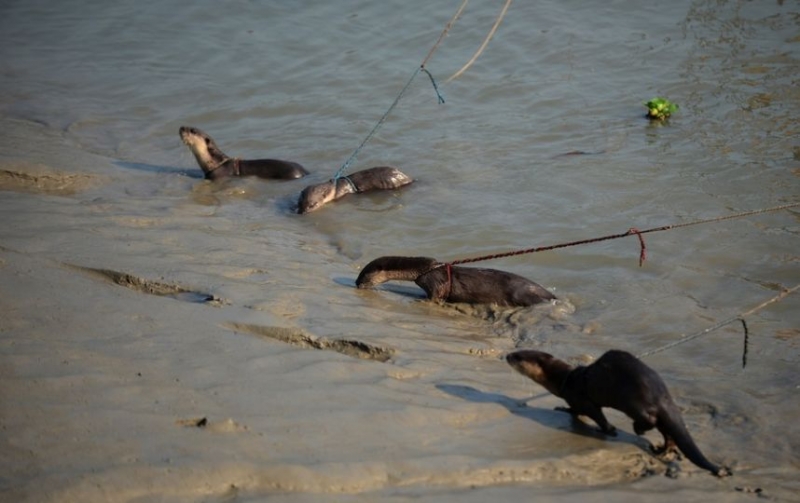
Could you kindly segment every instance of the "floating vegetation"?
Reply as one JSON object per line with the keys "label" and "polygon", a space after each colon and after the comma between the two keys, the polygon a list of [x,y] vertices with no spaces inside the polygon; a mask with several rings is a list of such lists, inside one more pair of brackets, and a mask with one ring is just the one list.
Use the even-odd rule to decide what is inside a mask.
{"label": "floating vegetation", "polygon": [[670,117],[672,113],[676,112],[679,107],[665,98],[660,97],[656,97],[644,103],[644,104],[648,109],[647,118],[654,120],[658,120],[663,121]]}

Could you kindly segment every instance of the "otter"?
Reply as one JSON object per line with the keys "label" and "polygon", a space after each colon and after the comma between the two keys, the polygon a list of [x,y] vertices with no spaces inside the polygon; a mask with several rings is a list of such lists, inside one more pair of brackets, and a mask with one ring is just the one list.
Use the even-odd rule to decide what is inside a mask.
{"label": "otter", "polygon": [[290,180],[305,177],[309,173],[299,164],[294,162],[272,159],[245,160],[231,157],[222,152],[211,137],[199,129],[193,127],[183,126],[178,130],[182,141],[190,148],[203,172],[206,179],[213,180],[234,176],[256,176],[261,178]]}
{"label": "otter", "polygon": [[538,284],[520,276],[499,270],[453,266],[438,262],[435,258],[385,256],[373,260],[361,270],[355,283],[358,288],[370,288],[387,281],[396,280],[413,281],[425,291],[429,299],[443,302],[481,304],[496,304],[502,306],[527,306],[555,299],[554,295]]}
{"label": "otter", "polygon": [[609,407],[621,411],[634,420],[633,429],[638,436],[655,427],[664,436],[664,444],[661,448],[650,447],[657,455],[674,450],[676,446],[691,462],[719,477],[730,475],[730,470],[711,463],[701,452],[686,429],[681,413],[660,376],[652,369],[630,353],[619,350],[609,350],[591,365],[574,367],[548,353],[532,350],[521,350],[507,354],[506,360],[517,372],[528,377],[568,403],[568,408],[557,408],[575,416],[584,415],[592,419],[606,435],[616,436],[616,429],[608,421],[602,411],[602,407]]}
{"label": "otter", "polygon": [[330,180],[322,183],[306,187],[299,196],[297,213],[303,214],[315,211],[327,203],[341,198],[349,194],[360,193],[377,190],[390,190],[399,188],[412,183],[412,179],[395,167],[382,166],[384,167],[375,167],[356,172],[348,176]]}

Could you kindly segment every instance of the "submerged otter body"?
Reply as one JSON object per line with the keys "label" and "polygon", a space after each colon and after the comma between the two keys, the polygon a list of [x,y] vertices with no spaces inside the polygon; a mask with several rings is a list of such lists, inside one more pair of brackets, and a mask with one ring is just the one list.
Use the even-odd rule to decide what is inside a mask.
{"label": "submerged otter body", "polygon": [[729,470],[711,463],[701,452],[686,429],[680,411],[674,402],[664,382],[657,373],[634,356],[624,351],[616,350],[608,351],[591,365],[574,367],[546,353],[532,350],[524,350],[509,353],[505,359],[515,370],[537,382],[555,395],[565,400],[569,406],[565,411],[575,415],[584,415],[595,421],[603,433],[616,436],[616,429],[608,421],[602,411],[602,407],[609,407],[621,411],[632,419],[635,433],[639,435],[655,427],[664,437],[664,446],[655,452],[665,452],[676,447],[694,464],[720,477],[731,474]]}
{"label": "submerged otter body", "polygon": [[412,179],[395,167],[375,167],[359,171],[347,176],[306,187],[301,193],[298,202],[298,214],[304,214],[316,210],[329,202],[337,200],[350,194],[381,190],[393,190],[412,183]]}
{"label": "submerged otter body", "polygon": [[536,283],[517,275],[499,270],[450,266],[449,275],[447,265],[427,257],[395,257],[389,256],[375,259],[362,269],[356,281],[357,288],[369,288],[391,280],[413,281],[425,291],[429,299],[446,302],[480,304],[497,304],[503,306],[528,306],[550,300],[555,299],[554,295]]}
{"label": "submerged otter body", "polygon": [[213,180],[234,176],[254,176],[271,179],[297,179],[309,174],[300,164],[294,162],[272,159],[244,160],[227,156],[216,144],[212,138],[202,131],[193,127],[183,126],[178,130],[182,140],[190,149],[204,173],[206,179]]}

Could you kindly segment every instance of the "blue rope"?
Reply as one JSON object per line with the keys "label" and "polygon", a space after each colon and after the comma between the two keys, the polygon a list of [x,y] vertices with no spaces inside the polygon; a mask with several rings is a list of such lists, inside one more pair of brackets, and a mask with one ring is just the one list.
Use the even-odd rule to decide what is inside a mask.
{"label": "blue rope", "polygon": [[427,73],[430,79],[438,98],[440,104],[446,103],[433,77],[430,73],[424,66],[419,66],[415,71],[389,108],[370,132],[367,136],[342,166],[335,174],[333,178],[334,182],[341,178],[363,148],[374,135],[387,119],[392,110],[394,109],[420,71]]}
{"label": "blue rope", "polygon": [[425,68],[424,67],[420,67],[420,69],[426,73],[429,77],[432,84],[437,95],[439,105],[440,104],[445,104],[445,100],[441,93],[440,92],[437,84],[434,78],[430,72]]}

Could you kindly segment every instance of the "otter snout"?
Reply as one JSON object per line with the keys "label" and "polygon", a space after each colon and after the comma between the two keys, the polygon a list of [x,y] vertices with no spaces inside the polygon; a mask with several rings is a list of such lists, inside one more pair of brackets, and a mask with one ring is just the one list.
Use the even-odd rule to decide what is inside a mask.
{"label": "otter snout", "polygon": [[505,358],[508,364],[516,368],[520,367],[524,364],[539,364],[544,359],[550,356],[549,354],[533,350],[519,350],[507,354]]}
{"label": "otter snout", "polygon": [[360,272],[356,280],[356,287],[360,289],[368,289],[373,287],[382,282],[380,281],[376,281],[376,275],[371,271],[366,268]]}
{"label": "otter snout", "polygon": [[181,126],[179,129],[179,134],[183,143],[186,144],[188,143],[188,136],[190,133],[190,128],[189,128],[185,126]]}
{"label": "otter snout", "polygon": [[334,200],[336,193],[336,185],[332,180],[318,184],[309,186],[302,190],[298,200],[298,214],[304,214],[309,213],[318,209],[328,202]]}
{"label": "otter snout", "polygon": [[506,361],[509,365],[514,366],[518,365],[521,361],[521,358],[519,352],[514,352],[507,354],[505,357]]}
{"label": "otter snout", "polygon": [[179,129],[179,134],[183,143],[191,146],[193,138],[201,137],[205,134],[197,128],[186,126],[181,126]]}
{"label": "otter snout", "polygon": [[181,126],[179,129],[179,133],[181,137],[187,136],[187,135],[191,134],[195,135],[199,134],[199,131],[195,128],[187,126]]}
{"label": "otter snout", "polygon": [[548,369],[554,358],[547,353],[534,350],[519,350],[506,355],[505,359],[511,367],[521,374],[532,379],[537,382],[546,386]]}

